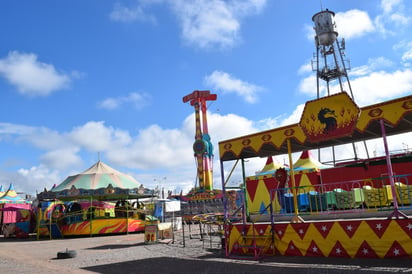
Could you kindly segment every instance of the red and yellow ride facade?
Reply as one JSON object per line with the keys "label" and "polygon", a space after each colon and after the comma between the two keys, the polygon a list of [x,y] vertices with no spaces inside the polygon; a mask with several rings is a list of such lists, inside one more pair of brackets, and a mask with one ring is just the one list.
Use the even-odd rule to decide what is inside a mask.
{"label": "red and yellow ride facade", "polygon": [[403,97],[381,103],[360,108],[349,97],[346,93],[342,93],[307,102],[299,123],[219,142],[219,150],[222,169],[226,161],[242,160],[254,157],[270,157],[278,155],[289,155],[289,165],[244,178],[245,207],[245,220],[240,222],[231,222],[229,214],[226,214],[225,240],[225,250],[228,257],[248,257],[257,258],[276,255],[363,258],[412,258],[412,154],[408,151],[373,158],[336,162],[328,166],[313,166],[305,168],[292,168],[291,154],[379,138],[386,146],[387,136],[410,132],[412,119],[412,96]]}

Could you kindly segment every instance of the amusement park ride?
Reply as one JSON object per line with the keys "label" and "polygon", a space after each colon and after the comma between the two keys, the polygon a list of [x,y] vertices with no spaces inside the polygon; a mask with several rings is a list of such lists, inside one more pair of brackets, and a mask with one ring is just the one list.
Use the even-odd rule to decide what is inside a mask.
{"label": "amusement park ride", "polygon": [[[225,181],[224,162],[237,160],[228,178],[240,160],[243,175],[245,159],[255,157],[268,157],[268,164],[272,156],[289,154],[289,167],[269,171],[264,168],[261,173],[244,178],[245,192],[241,221],[234,221],[225,207],[225,255],[232,258],[253,259],[276,255],[363,258],[412,258],[412,224],[410,220],[412,205],[412,152],[389,153],[387,136],[411,132],[412,116],[412,95],[360,108],[356,105],[348,75],[349,66],[344,58],[345,43],[343,39],[339,43],[333,11],[323,10],[312,17],[315,31],[316,55],[312,65],[317,77],[317,98],[306,103],[299,123],[289,125],[219,142],[223,196],[226,197]],[[321,159],[320,149],[331,149],[333,160],[309,167],[293,165],[291,154],[300,152],[308,157],[310,150],[318,150],[319,163]],[[356,151],[356,142],[363,142],[378,138],[382,139],[385,156],[370,158],[360,159]],[[337,159],[334,147],[339,145],[353,145],[354,159]],[[321,90],[326,90],[327,96],[321,97]],[[286,169],[286,176],[281,176]],[[321,88],[322,82],[326,88]],[[333,86],[332,82],[339,83]]]}
{"label": "amusement park ride", "polygon": [[181,208],[182,217],[186,221],[192,222],[194,218],[201,221],[204,216],[214,215],[223,215],[223,195],[222,190],[213,188],[213,147],[208,129],[207,118],[207,109],[206,102],[217,100],[217,95],[207,90],[195,90],[190,94],[183,97],[183,102],[191,104],[195,110],[195,140],[193,145],[193,149],[196,162],[198,187],[195,187],[187,194],[179,198],[185,202]]}
{"label": "amusement park ride", "polygon": [[[193,147],[194,152],[197,163],[197,175],[199,182],[199,191],[212,190],[213,188],[213,147],[208,130],[207,119],[207,110],[206,101],[215,101],[217,97],[216,93],[211,95],[210,91],[201,91],[197,90],[182,98],[184,103],[189,102],[195,109],[195,140]],[[200,117],[200,109],[202,113],[202,123]]]}

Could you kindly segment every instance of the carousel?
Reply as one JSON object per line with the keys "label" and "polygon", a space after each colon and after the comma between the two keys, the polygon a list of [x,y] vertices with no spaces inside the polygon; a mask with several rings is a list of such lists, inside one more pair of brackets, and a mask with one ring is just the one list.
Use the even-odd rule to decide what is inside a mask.
{"label": "carousel", "polygon": [[47,191],[46,189],[37,196],[37,237],[61,238],[71,236],[84,236],[131,233],[144,231],[145,227],[147,211],[139,199],[152,197],[154,192],[145,188],[132,177],[116,170],[99,160],[98,162],[83,172],[66,178],[62,183]]}

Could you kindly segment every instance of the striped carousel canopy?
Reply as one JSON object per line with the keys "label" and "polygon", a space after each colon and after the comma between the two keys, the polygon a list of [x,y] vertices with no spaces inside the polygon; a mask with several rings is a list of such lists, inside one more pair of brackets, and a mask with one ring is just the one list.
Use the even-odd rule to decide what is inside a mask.
{"label": "striped carousel canopy", "polygon": [[64,190],[68,190],[74,187],[77,189],[86,189],[93,190],[103,188],[107,188],[110,184],[113,188],[128,189],[133,189],[138,188],[141,184],[137,181],[131,176],[120,172],[100,161],[98,162],[86,170],[79,174],[67,177],[62,183],[55,187],[50,191],[57,192]]}
{"label": "striped carousel canopy", "polygon": [[50,198],[67,199],[87,197],[94,197],[103,200],[121,198],[137,198],[150,197],[153,195],[152,191],[146,188],[131,176],[121,172],[100,161],[97,162],[97,163],[81,173],[67,177],[64,181],[50,190],[39,194],[38,197],[43,198]]}

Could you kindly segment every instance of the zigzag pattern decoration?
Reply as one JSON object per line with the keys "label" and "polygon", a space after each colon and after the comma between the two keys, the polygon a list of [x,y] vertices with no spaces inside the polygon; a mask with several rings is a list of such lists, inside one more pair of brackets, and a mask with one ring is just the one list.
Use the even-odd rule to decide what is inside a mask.
{"label": "zigzag pattern decoration", "polygon": [[[354,258],[412,258],[412,220],[405,219],[389,220],[385,219],[379,220],[376,219],[372,220],[350,220],[330,221],[306,223],[283,223],[274,225],[274,241],[268,240],[272,238],[271,223],[247,224],[234,224],[229,227],[230,233],[228,245],[229,254],[248,254],[253,253],[252,242],[257,246],[263,246],[263,254],[268,255],[301,256],[341,257]],[[248,248],[239,248],[239,246],[248,246]]]}

